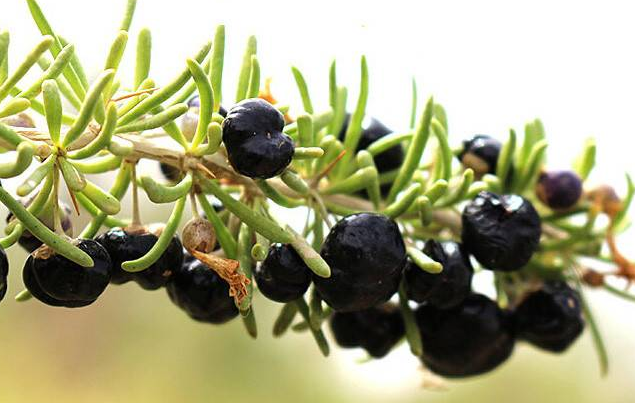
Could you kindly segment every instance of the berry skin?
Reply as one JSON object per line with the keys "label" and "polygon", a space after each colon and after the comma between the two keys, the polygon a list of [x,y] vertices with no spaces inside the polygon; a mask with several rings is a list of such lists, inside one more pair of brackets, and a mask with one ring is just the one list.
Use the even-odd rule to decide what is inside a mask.
{"label": "berry skin", "polygon": [[166,286],[168,294],[173,303],[182,309],[192,318],[198,321],[216,324],[222,324],[236,317],[239,313],[234,303],[233,298],[229,296],[229,285],[214,271],[196,259],[191,258],[188,253],[185,259],[186,263],[177,269]]}
{"label": "berry skin", "polygon": [[112,270],[112,262],[106,250],[96,241],[89,239],[80,239],[76,246],[88,254],[94,260],[94,266],[89,268],[80,266],[60,255],[53,254],[46,259],[30,255],[25,263],[23,271],[23,280],[30,293],[42,302],[54,306],[78,307],[90,304],[96,300],[105,289],[109,282]]}
{"label": "berry skin", "polygon": [[502,311],[495,302],[480,294],[471,294],[460,305],[448,310],[442,310],[426,304],[420,306],[415,313],[416,320],[420,331],[424,350],[421,360],[433,372],[444,377],[457,378],[472,376],[489,372],[506,360],[512,353],[515,342],[510,319],[506,312]]}
{"label": "berry skin", "polygon": [[[29,253],[40,247],[42,243],[39,239],[32,235],[28,230],[24,230],[18,241],[21,247]],[[60,220],[63,229],[67,236],[72,236],[73,230],[72,222],[70,218],[72,213],[70,206],[64,203],[60,202]],[[51,210],[41,212],[38,217],[49,229],[54,230],[53,215]],[[32,202],[34,198],[29,198],[20,200],[24,207],[28,207]],[[10,211],[6,218],[6,222],[9,223],[14,217]]]}
{"label": "berry skin", "polygon": [[401,313],[396,305],[389,303],[361,311],[349,312],[335,312],[331,317],[330,322],[331,330],[338,345],[344,348],[360,347],[366,350],[371,357],[380,358],[386,356],[405,334],[404,322]]}
{"label": "berry skin", "polygon": [[331,268],[331,277],[325,278],[313,275],[313,280],[320,295],[334,310],[343,312],[367,309],[386,301],[396,292],[406,260],[405,246],[398,227],[394,221],[383,215],[372,213],[359,213],[342,218],[331,230],[324,242],[321,251],[321,255]]}
{"label": "berry skin", "polygon": [[[362,132],[355,152],[365,149],[375,141],[394,132],[377,119],[372,118],[369,125],[362,128]],[[401,145],[397,145],[375,156],[374,159],[378,172],[382,173],[396,169],[400,167],[404,159],[404,152]],[[339,140],[343,141],[350,121],[350,114],[347,114],[346,118],[338,136]]]}
{"label": "berry skin", "polygon": [[539,177],[536,187],[536,194],[542,203],[555,210],[568,210],[575,206],[579,200],[582,194],[582,182],[579,176],[573,171],[565,170],[561,171],[543,172]]}
{"label": "berry skin", "polygon": [[222,125],[223,141],[227,151],[229,162],[237,172],[247,177],[265,179],[273,177],[281,173],[290,163],[294,153],[294,145],[292,139],[282,132],[285,122],[282,114],[265,100],[257,98],[243,100],[230,109]]}
{"label": "berry skin", "polygon": [[486,173],[493,174],[496,172],[497,163],[502,145],[499,141],[487,135],[479,134],[463,142],[463,150],[459,153],[458,158],[465,168],[473,168],[475,175],[479,178]]}
{"label": "berry skin", "polygon": [[530,294],[520,303],[515,312],[516,329],[519,339],[523,339],[540,348],[553,352],[563,352],[574,342],[584,329],[584,321],[582,315],[580,298],[577,292],[562,281],[552,281],[544,284],[542,288]]}
{"label": "berry skin", "polygon": [[488,192],[480,192],[465,208],[462,215],[462,242],[467,250],[486,268],[493,270],[512,271],[520,269],[528,263],[531,257],[538,247],[541,234],[541,222],[538,214],[531,203],[518,195],[505,195],[501,196]]}
{"label": "berry skin", "polygon": [[7,279],[9,270],[9,266],[7,257],[6,253],[4,249],[0,248],[0,300],[1,302],[6,294],[7,288]]}
{"label": "berry skin", "polygon": [[426,303],[441,309],[449,309],[461,303],[471,292],[471,282],[473,274],[473,269],[468,256],[462,245],[451,241],[441,242],[431,240],[426,242],[423,252],[434,260],[442,264],[444,270],[438,274],[433,274],[425,272],[409,259],[404,272],[406,288],[408,298],[419,303]]}
{"label": "berry skin", "polygon": [[154,245],[159,238],[145,229],[134,231],[128,229],[112,228],[107,232],[95,238],[108,252],[112,259],[113,269],[111,280],[112,284],[122,284],[132,280],[136,282],[143,288],[147,290],[155,290],[165,285],[173,271],[181,266],[183,262],[183,248],[178,237],[174,236],[166,250],[156,262],[143,271],[132,273],[124,271],[121,267],[122,262],[137,259],[145,255]]}
{"label": "berry skin", "polygon": [[262,294],[269,299],[278,302],[288,302],[293,301],[301,297],[307,290],[311,281],[311,271],[290,244],[272,244],[269,249],[268,254],[264,261],[256,268],[255,277],[258,287]]}

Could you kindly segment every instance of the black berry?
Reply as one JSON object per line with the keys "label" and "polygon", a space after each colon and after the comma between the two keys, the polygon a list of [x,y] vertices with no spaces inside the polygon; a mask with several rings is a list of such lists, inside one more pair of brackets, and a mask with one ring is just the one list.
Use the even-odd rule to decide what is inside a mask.
{"label": "black berry", "polygon": [[396,305],[388,303],[362,311],[350,312],[335,312],[331,317],[330,324],[332,332],[338,345],[345,348],[362,347],[373,357],[378,358],[384,357],[405,335],[404,321],[400,311]]}
{"label": "black berry", "polygon": [[[375,141],[394,132],[381,122],[375,118],[371,118],[370,122],[367,126],[363,127],[356,151],[364,150]],[[400,167],[404,158],[404,152],[401,145],[397,145],[375,156],[374,161],[379,173],[391,171]],[[350,114],[347,115],[339,135],[339,139],[343,141],[350,122]]]}
{"label": "black berry", "polygon": [[562,171],[542,172],[536,186],[536,194],[542,203],[555,210],[566,210],[575,206],[579,200],[582,194],[582,182],[580,178],[574,171]]}
{"label": "black berry", "polygon": [[321,255],[331,268],[331,277],[325,278],[314,275],[313,280],[320,295],[336,311],[354,311],[366,309],[386,301],[396,292],[406,260],[405,246],[398,227],[394,221],[380,214],[368,213],[361,213],[344,217],[333,227],[324,242],[321,251]]}
{"label": "black berry", "polygon": [[156,244],[158,237],[144,228],[132,231],[127,229],[113,228],[95,239],[110,253],[113,264],[113,274],[110,282],[117,284],[121,284],[132,280],[136,282],[143,288],[149,290],[155,290],[165,285],[173,271],[180,267],[183,262],[183,249],[179,238],[175,235],[166,250],[156,262],[146,269],[135,273],[126,272],[120,267],[123,262],[137,259],[143,256]]}
{"label": "black berry", "polygon": [[183,265],[175,271],[166,287],[169,296],[172,301],[192,318],[199,321],[215,324],[225,323],[237,316],[239,312],[235,305],[233,298],[229,296],[229,284],[214,271],[199,261],[187,256]]}
{"label": "black berry", "polygon": [[527,264],[538,246],[541,234],[541,222],[538,214],[531,203],[518,195],[505,195],[501,196],[488,192],[482,192],[465,207],[462,216],[462,241],[467,250],[485,267],[492,270],[511,271],[520,269]]}
{"label": "black berry", "polygon": [[[59,207],[60,219],[63,230],[67,235],[72,236],[73,231],[73,227],[71,219],[71,209],[67,204],[60,202]],[[28,252],[32,252],[43,244],[42,242],[27,230],[24,230],[18,241],[21,247]],[[53,216],[51,209],[45,209],[38,217],[48,228],[52,230],[54,229]],[[28,207],[32,202],[34,198],[21,199],[20,201],[24,207]],[[7,223],[14,219],[13,215],[10,211],[6,218]]]}
{"label": "black berry", "polygon": [[229,161],[237,172],[248,177],[265,179],[273,177],[281,173],[290,163],[294,153],[294,145],[292,139],[282,132],[285,122],[282,114],[264,99],[245,99],[230,109],[223,123],[223,139],[227,152]]}
{"label": "black berry", "polygon": [[105,289],[110,280],[112,269],[112,264],[109,254],[98,242],[88,239],[80,239],[76,246],[88,254],[94,261],[93,267],[83,267],[71,261],[60,255],[54,254],[47,257],[36,257],[41,250],[36,251],[28,257],[23,270],[23,280],[27,288],[34,297],[47,304],[57,306],[76,307],[88,305],[95,301]]}
{"label": "black berry", "polygon": [[272,244],[269,249],[268,254],[264,261],[256,268],[255,274],[255,278],[258,288],[263,295],[269,299],[279,302],[289,302],[300,298],[307,290],[311,281],[311,271],[290,244]]}
{"label": "black berry", "polygon": [[488,173],[493,175],[496,171],[497,163],[502,145],[499,141],[487,135],[479,134],[463,142],[463,149],[457,156],[465,168],[469,168],[473,169],[477,177],[481,176]]}
{"label": "black berry", "polygon": [[423,252],[434,260],[442,264],[443,272],[436,274],[431,274],[424,271],[413,262],[409,260],[405,269],[405,281],[408,298],[419,303],[426,303],[442,309],[448,309],[461,303],[471,292],[471,282],[473,274],[473,269],[468,256],[462,245],[451,241],[441,242],[431,240],[426,242]]}
{"label": "black berry", "polygon": [[482,295],[476,294],[471,294],[459,305],[446,311],[426,304],[420,306],[415,313],[417,323],[421,334],[423,349],[422,361],[431,371],[446,377],[465,377],[481,374],[492,370],[502,363],[511,355],[515,342],[510,319],[506,312],[502,311],[495,302]]}
{"label": "black berry", "polygon": [[564,282],[560,281],[552,281],[544,284],[542,288],[529,294],[519,305],[515,312],[515,320],[518,337],[523,339],[540,348],[554,352],[561,352],[567,349],[578,337],[584,329],[584,321],[582,316],[581,303],[578,293]]}
{"label": "black berry", "polygon": [[9,271],[9,266],[7,256],[5,251],[0,246],[0,300],[1,302],[6,294],[7,288],[7,279]]}

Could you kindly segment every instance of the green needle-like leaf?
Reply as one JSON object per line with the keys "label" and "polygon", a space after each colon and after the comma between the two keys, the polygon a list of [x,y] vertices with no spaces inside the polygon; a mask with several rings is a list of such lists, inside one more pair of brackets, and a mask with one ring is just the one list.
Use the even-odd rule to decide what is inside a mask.
{"label": "green needle-like leaf", "polygon": [[111,141],[117,121],[117,109],[115,103],[111,102],[107,107],[106,118],[104,123],[101,128],[99,135],[85,147],[67,154],[70,159],[83,159],[88,158],[107,148]]}
{"label": "green needle-like leaf", "polygon": [[115,133],[125,133],[140,132],[157,128],[164,126],[173,121],[187,112],[189,108],[188,108],[187,104],[181,103],[170,107],[163,111],[151,117],[125,125],[121,125],[115,129]]}
{"label": "green needle-like leaf", "polygon": [[421,117],[416,130],[406,154],[404,162],[400,168],[399,173],[390,190],[387,200],[391,202],[395,200],[398,193],[403,190],[411,179],[421,160],[425,147],[430,136],[432,118],[434,103],[431,97],[427,103],[424,111]]}
{"label": "green needle-like leaf", "polygon": [[42,83],[47,80],[51,79],[55,79],[59,76],[70,61],[74,52],[74,45],[68,45],[62,49],[62,50],[54,61],[38,79],[28,88],[20,93],[18,96],[29,99],[36,97],[42,89]]}
{"label": "green needle-like leaf", "polygon": [[89,181],[86,181],[86,185],[81,192],[96,206],[102,211],[108,215],[112,215],[116,214],[120,211],[121,207],[119,201],[116,197],[111,194],[104,191],[100,188]]}
{"label": "green needle-like leaf", "polygon": [[139,33],[137,41],[134,87],[138,89],[144,81],[148,78],[150,69],[151,61],[152,40],[151,31],[147,28],[143,28]]}
{"label": "green needle-like leaf", "polygon": [[208,192],[215,196],[225,207],[239,218],[243,222],[265,237],[274,242],[286,243],[290,243],[294,240],[294,236],[280,227],[277,223],[268,218],[256,213],[239,201],[236,200],[220,188],[218,184],[205,178],[198,176],[199,184]]}
{"label": "green needle-like leaf", "polygon": [[594,138],[590,138],[586,140],[583,151],[574,164],[574,170],[576,171],[583,181],[587,179],[595,165],[596,159],[596,143]]}
{"label": "green needle-like leaf", "polygon": [[60,140],[62,120],[62,116],[63,112],[60,94],[56,80],[46,80],[42,86],[44,106],[45,115],[50,137],[53,144],[59,146],[60,144]]}
{"label": "green needle-like leaf", "polygon": [[415,247],[410,247],[410,246],[406,248],[408,255],[417,266],[423,270],[427,272],[432,274],[436,274],[440,273],[443,269],[443,267],[440,263],[433,260],[425,254]]}
{"label": "green needle-like leaf", "polygon": [[92,267],[94,263],[91,257],[87,254],[59,235],[56,234],[47,227],[38,219],[30,213],[4,189],[0,186],[0,200],[14,215],[21,222],[23,226],[37,238],[46,244],[57,253],[78,264],[84,267]]}
{"label": "green needle-like leaf", "polygon": [[253,233],[247,225],[243,224],[240,227],[238,238],[238,251],[239,271],[251,281],[246,287],[247,289],[247,295],[243,300],[241,305],[237,306],[243,315],[243,317],[250,312],[253,288],[252,273],[252,269],[253,261],[252,263],[251,253]]}
{"label": "green needle-like leaf", "polygon": [[0,122],[0,139],[7,143],[10,147],[15,149],[22,142],[27,140],[19,135],[8,126]]}
{"label": "green needle-like leaf", "polygon": [[7,79],[8,75],[8,52],[10,40],[10,35],[8,31],[0,31],[0,86]]}
{"label": "green needle-like leaf", "polygon": [[417,85],[416,80],[413,76],[411,83],[411,93],[412,91],[411,100],[411,106],[410,123],[409,128],[414,129],[416,123],[416,119],[418,111],[418,100]]}
{"label": "green needle-like leaf", "polygon": [[17,189],[16,193],[22,197],[26,196],[32,192],[42,181],[46,177],[52,172],[53,166],[55,162],[55,154],[47,158],[40,166],[33,171]]}
{"label": "green needle-like leaf", "polygon": [[14,98],[5,103],[5,104],[0,111],[0,118],[3,118],[9,116],[15,115],[28,109],[31,104],[29,100],[24,98]]}
{"label": "green needle-like leaf", "polygon": [[416,198],[420,195],[421,191],[421,185],[417,183],[414,183],[408,187],[401,197],[392,203],[383,210],[383,214],[389,217],[394,219],[406,212],[410,206],[414,203]]}
{"label": "green needle-like leaf", "polygon": [[257,98],[259,94],[260,84],[260,66],[257,57],[254,55],[252,55],[251,60],[251,68],[248,88],[247,93],[247,98]]}
{"label": "green needle-like leaf", "polygon": [[513,129],[510,129],[508,141],[503,146],[498,159],[497,164],[496,171],[496,175],[500,180],[505,189],[505,184],[510,183],[510,178],[508,178],[512,165],[514,153],[515,151],[517,138],[516,133]]}
{"label": "green needle-like leaf", "polygon": [[187,59],[187,64],[198,90],[200,103],[199,112],[199,117],[195,135],[189,150],[195,149],[199,145],[200,145],[207,135],[208,127],[211,121],[214,101],[214,95],[211,84],[207,75],[199,63],[191,59]]}
{"label": "green needle-like leaf", "polygon": [[86,181],[83,175],[69,162],[64,158],[58,158],[58,163],[63,177],[69,189],[74,192],[81,192],[86,186]]}
{"label": "green needle-like leaf", "polygon": [[295,303],[287,303],[283,305],[283,306],[279,314],[274,323],[273,330],[273,337],[280,337],[288,330],[297,314],[297,308]]}
{"label": "green needle-like leaf", "polygon": [[351,117],[344,139],[344,148],[346,152],[334,170],[336,177],[340,179],[344,178],[351,171],[353,166],[350,162],[354,154],[360,139],[362,130],[362,122],[365,115],[365,111],[368,98],[369,77],[367,63],[364,55],[361,60],[361,75],[360,90],[356,108]]}
{"label": "green needle-like leaf", "polygon": [[125,31],[129,31],[132,21],[136,7],[137,0],[128,0],[127,3],[123,19],[120,28],[120,30]]}
{"label": "green needle-like leaf", "polygon": [[442,158],[441,165],[442,169],[442,173],[439,179],[449,180],[452,174],[452,167],[453,153],[449,145],[447,133],[442,123],[435,119],[433,119],[431,124],[435,135],[439,144],[440,152]]}
{"label": "green needle-like leaf", "polygon": [[18,82],[31,68],[38,60],[42,54],[50,48],[54,41],[53,37],[45,35],[38,45],[29,53],[21,64],[15,69],[11,75],[9,75],[0,87],[0,100],[2,100],[9,94],[11,90]]}
{"label": "green needle-like leaf", "polygon": [[101,73],[87,92],[86,97],[79,112],[79,114],[76,120],[64,137],[62,143],[62,147],[68,147],[81,136],[91,120],[102,93],[114,76],[114,70],[110,69]]}
{"label": "green needle-like leaf", "polygon": [[243,57],[243,59],[239,75],[235,101],[237,103],[241,101],[246,98],[247,94],[250,77],[251,73],[252,57],[254,55],[256,55],[257,49],[257,41],[255,36],[249,36],[247,44]]}
{"label": "green needle-like leaf", "polygon": [[151,176],[143,176],[140,181],[150,200],[155,203],[168,203],[173,202],[185,196],[190,191],[192,184],[192,174],[188,173],[179,183],[173,186],[167,186],[157,183]]}
{"label": "green needle-like leaf", "polygon": [[15,160],[7,162],[0,163],[0,178],[9,178],[17,176],[23,173],[30,165],[36,150],[36,147],[31,143],[27,141],[24,141],[17,146],[16,151],[17,151]]}
{"label": "green needle-like leaf", "polygon": [[408,300],[405,287],[405,282],[403,279],[399,288],[399,303],[404,321],[406,336],[411,351],[415,356],[419,357],[423,354],[423,349],[420,332],[415,319],[414,314],[408,303]]}
{"label": "green needle-like leaf", "polygon": [[217,26],[214,38],[210,69],[210,79],[214,96],[213,112],[218,112],[220,108],[222,97],[222,81],[224,62],[225,36],[225,26],[223,25]]}
{"label": "green needle-like leaf", "polygon": [[[191,77],[190,70],[186,67],[182,72],[169,83],[153,93],[152,95],[145,99],[137,105],[129,112],[121,117],[120,116],[119,125],[124,125],[130,123],[144,114],[154,109],[173,95],[186,84]],[[205,59],[211,47],[211,43],[208,42],[203,46],[193,58],[193,59],[200,63]]]}
{"label": "green needle-like leaf", "polygon": [[[27,4],[30,12],[38,28],[43,35],[49,35],[56,39],[52,44],[50,49],[53,57],[57,57],[61,51],[62,47],[66,45],[54,32],[51,26],[47,20],[38,4],[35,0],[27,0]],[[76,57],[76,55],[74,55],[71,61],[71,65],[66,67],[63,72],[64,76],[67,80],[80,100],[84,99],[86,86],[81,77],[80,76],[80,72],[76,71],[76,67],[79,67],[79,62]]]}
{"label": "green needle-like leaf", "polygon": [[307,84],[305,79],[301,72],[297,67],[293,66],[291,69],[297,86],[299,91],[305,112],[312,115],[314,110],[309,93]]}
{"label": "green needle-like leaf", "polygon": [[147,254],[138,259],[130,261],[123,262],[121,266],[123,270],[130,272],[138,272],[148,268],[158,260],[163,254],[171,242],[173,237],[176,232],[182,217],[187,196],[184,196],[175,203],[173,211],[166,224],[157,241]]}

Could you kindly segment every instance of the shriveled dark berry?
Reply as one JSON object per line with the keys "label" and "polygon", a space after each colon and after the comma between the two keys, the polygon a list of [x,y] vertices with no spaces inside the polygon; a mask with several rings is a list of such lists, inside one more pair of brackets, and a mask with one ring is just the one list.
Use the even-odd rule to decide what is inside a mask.
{"label": "shriveled dark berry", "polygon": [[120,284],[133,280],[146,290],[155,290],[165,285],[172,273],[182,265],[183,261],[182,245],[178,237],[175,235],[165,251],[157,261],[145,270],[133,273],[127,272],[120,267],[123,262],[137,259],[143,256],[156,244],[158,237],[144,228],[140,228],[133,231],[120,228],[113,228],[95,238],[110,254],[113,264],[113,273],[111,283]]}
{"label": "shriveled dark berry", "polygon": [[553,352],[561,352],[567,349],[578,337],[584,329],[584,322],[579,294],[563,281],[551,281],[545,283],[542,288],[529,294],[519,305],[515,312],[516,329],[519,339],[523,339],[540,348]]}
{"label": "shriveled dark berry", "polygon": [[331,230],[324,242],[321,251],[321,255],[331,268],[331,277],[325,278],[313,275],[313,280],[320,295],[336,311],[355,311],[369,308],[386,301],[396,292],[406,260],[405,246],[397,224],[388,217],[373,213],[359,213],[342,218]]}
{"label": "shriveled dark berry", "polygon": [[473,269],[467,253],[461,244],[452,241],[440,242],[432,240],[426,242],[423,251],[427,255],[434,260],[442,264],[443,268],[442,273],[432,274],[424,271],[409,259],[405,269],[405,282],[408,298],[419,303],[426,303],[442,309],[448,309],[461,303],[471,292],[471,282],[473,274]]}
{"label": "shriveled dark berry", "polygon": [[9,271],[9,266],[7,256],[5,251],[0,246],[0,300],[1,302],[6,294],[7,288],[7,279]]}
{"label": "shriveled dark berry", "polygon": [[166,286],[168,294],[173,303],[182,309],[192,318],[199,321],[215,324],[225,323],[237,316],[239,312],[235,305],[233,298],[229,296],[229,284],[214,271],[196,259],[185,258],[187,262],[177,269]]}
{"label": "shriveled dark berry", "polygon": [[558,171],[544,172],[540,174],[536,187],[536,194],[542,203],[555,210],[566,210],[575,206],[578,202],[582,194],[582,182],[580,178],[575,172],[566,170]]}
{"label": "shriveled dark berry", "polygon": [[83,267],[58,254],[52,254],[46,258],[39,256],[40,249],[28,257],[23,270],[23,280],[27,288],[34,297],[49,305],[72,307],[84,306],[94,302],[105,289],[110,280],[112,269],[112,263],[108,252],[96,241],[89,239],[80,239],[76,246],[90,256],[94,262],[93,267]]}
{"label": "shriveled dark berry", "polygon": [[300,298],[307,290],[311,281],[311,271],[291,245],[275,243],[269,249],[268,254],[264,261],[256,268],[255,274],[255,278],[258,288],[263,295],[269,299],[279,302],[289,302]]}
{"label": "shriveled dark berry", "polygon": [[222,125],[223,139],[230,163],[237,172],[248,177],[265,179],[273,177],[281,173],[290,163],[294,153],[294,145],[292,139],[282,132],[285,122],[282,114],[268,102],[259,98],[243,100],[230,109]]}
{"label": "shriveled dark berry", "polygon": [[442,376],[453,378],[472,376],[482,374],[492,370],[502,363],[511,355],[515,342],[511,321],[508,314],[500,309],[497,304],[485,296],[478,294],[472,294],[456,307],[446,310],[441,309],[425,304],[421,305],[415,312],[416,321],[419,328],[424,349],[421,359],[430,370]]}
{"label": "shriveled dark berry", "polygon": [[338,345],[345,348],[361,347],[367,351],[371,357],[380,358],[388,354],[405,334],[405,328],[403,318],[399,309],[396,305],[388,303],[365,310],[353,312],[335,312],[331,317],[330,324],[332,332]]}
{"label": "shriveled dark berry", "polygon": [[480,192],[465,208],[462,215],[462,242],[465,247],[484,267],[492,270],[511,271],[520,269],[528,263],[531,257],[538,247],[541,234],[541,220],[533,205],[527,200],[517,195],[506,195],[500,196],[490,192]]}
{"label": "shriveled dark berry", "polygon": [[[63,231],[69,236],[72,236],[73,232],[73,227],[71,217],[72,212],[70,206],[60,201],[59,205],[60,219]],[[24,230],[18,241],[19,245],[25,250],[30,253],[42,245],[42,242],[27,230]],[[53,230],[54,228],[52,209],[47,209],[40,213],[37,218],[50,229]],[[33,197],[29,198],[24,198],[20,200],[24,207],[28,207],[33,202]],[[6,218],[6,222],[9,223],[14,217],[10,211]]]}
{"label": "shriveled dark berry", "polygon": [[463,148],[457,156],[465,168],[472,168],[478,178],[487,173],[494,174],[496,171],[497,163],[502,145],[499,141],[487,135],[479,134],[463,142]]}

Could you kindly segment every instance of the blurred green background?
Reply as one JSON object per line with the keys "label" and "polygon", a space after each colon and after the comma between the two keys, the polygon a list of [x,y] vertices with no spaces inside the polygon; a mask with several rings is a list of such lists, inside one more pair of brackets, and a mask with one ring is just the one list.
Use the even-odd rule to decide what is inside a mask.
{"label": "blurred green background", "polygon": [[[340,350],[332,343],[332,356],[323,359],[308,333],[289,333],[279,340],[271,336],[271,327],[280,306],[259,296],[255,301],[259,331],[258,340],[248,338],[239,319],[222,326],[195,323],[171,303],[164,290],[145,292],[134,284],[109,287],[97,303],[85,308],[72,310],[48,307],[35,301],[16,303],[12,297],[22,288],[20,270],[25,258],[24,252],[15,248],[10,250],[11,271],[8,296],[0,306],[0,341],[2,356],[0,363],[0,402],[206,402],[210,401],[275,403],[298,402],[495,402],[632,402],[635,390],[632,374],[634,345],[632,307],[607,295],[589,293],[608,342],[612,368],[608,378],[600,379],[593,346],[587,332],[567,353],[559,356],[544,353],[520,343],[512,358],[492,374],[458,382],[446,382],[442,391],[425,390],[422,386],[426,377],[404,344],[384,359],[362,364],[365,356],[362,350]],[[154,207],[145,209],[143,216],[147,223],[164,216],[168,212]]]}

